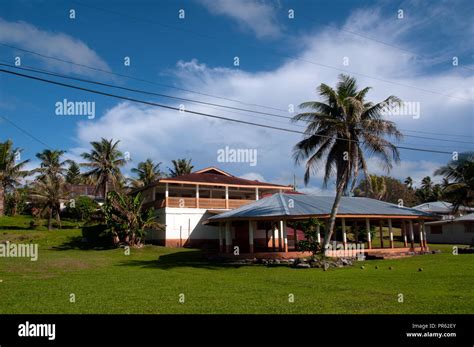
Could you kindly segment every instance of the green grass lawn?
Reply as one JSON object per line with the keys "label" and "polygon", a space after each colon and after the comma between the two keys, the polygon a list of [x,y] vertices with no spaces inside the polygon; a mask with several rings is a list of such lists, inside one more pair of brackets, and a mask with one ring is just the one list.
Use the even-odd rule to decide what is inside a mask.
{"label": "green grass lawn", "polygon": [[[81,234],[79,229],[47,230],[28,230],[30,218],[26,217],[1,217],[0,222],[0,241],[39,243],[39,259],[35,262],[22,258],[0,258],[0,313],[374,313],[474,313],[474,255],[451,255],[452,245],[430,245],[443,250],[442,254],[417,256],[403,259],[358,262],[354,267],[332,269],[326,272],[319,269],[294,269],[286,267],[244,266],[230,266],[204,261],[199,250],[165,248],[151,245],[140,249],[132,249],[130,255],[125,255],[123,249],[83,249],[80,242]],[[65,222],[65,226],[73,228],[78,224]],[[70,294],[75,294],[76,302],[70,303]],[[290,293],[294,295],[294,304],[288,301]],[[184,294],[185,302],[179,303],[180,294]],[[399,294],[403,294],[403,303],[398,302]]]}

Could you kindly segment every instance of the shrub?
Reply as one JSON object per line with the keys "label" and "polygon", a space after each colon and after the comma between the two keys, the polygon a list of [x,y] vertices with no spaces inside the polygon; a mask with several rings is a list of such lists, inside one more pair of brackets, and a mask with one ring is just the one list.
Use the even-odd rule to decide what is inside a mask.
{"label": "shrub", "polygon": [[106,224],[94,224],[92,225],[86,225],[82,227],[82,235],[89,243],[97,245],[107,245],[111,243],[111,234]]}
{"label": "shrub", "polygon": [[79,196],[72,201],[68,203],[63,213],[64,216],[73,219],[83,221],[88,221],[95,212],[100,206],[92,199],[86,196]]}

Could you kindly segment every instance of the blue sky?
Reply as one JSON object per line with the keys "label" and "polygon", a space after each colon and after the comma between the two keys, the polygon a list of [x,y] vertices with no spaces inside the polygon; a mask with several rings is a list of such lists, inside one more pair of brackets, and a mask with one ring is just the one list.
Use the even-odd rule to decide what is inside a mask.
{"label": "blue sky", "polygon": [[[369,100],[380,101],[393,93],[405,101],[420,103],[420,117],[390,116],[407,136],[400,145],[453,152],[474,149],[474,76],[473,27],[474,7],[473,1],[267,1],[263,0],[109,1],[1,1],[0,6],[0,42],[53,57],[178,88],[174,89],[115,76],[0,46],[0,61],[11,63],[20,56],[23,65],[123,86],[232,106],[243,107],[239,103],[196,94],[191,91],[287,110],[288,105],[318,99],[314,89],[321,83],[336,84],[339,73],[346,72],[357,77],[360,87],[371,86]],[[300,139],[299,135],[235,124],[117,100],[0,74],[0,112],[36,138],[32,138],[0,118],[0,139],[12,138],[16,146],[24,148],[23,157],[34,159],[34,155],[45,147],[39,140],[53,148],[66,149],[69,157],[80,161],[80,154],[88,149],[88,143],[101,137],[121,139],[121,150],[129,152],[132,159],[124,171],[149,157],[169,167],[171,158],[191,157],[196,168],[218,166],[238,176],[287,184],[292,183],[294,173],[301,188],[303,168],[295,166],[291,158],[291,147]],[[418,180],[449,160],[451,155],[402,150],[402,163],[394,168],[390,174],[401,179],[409,175]],[[185,103],[188,109],[299,130],[284,120],[260,115],[246,115]],[[96,116],[93,120],[83,116],[57,116],[54,103],[63,100],[95,102]],[[217,162],[217,151],[228,146],[232,148],[257,149],[258,164]],[[321,192],[321,173],[317,173],[305,190],[322,194],[331,194],[333,187]],[[146,100],[178,106],[181,102],[150,96],[134,95]],[[370,160],[371,172],[383,173],[376,160]],[[243,106],[261,111],[283,113],[259,107]],[[123,66],[124,56],[131,57],[131,66]],[[288,19],[288,9],[295,9],[295,19]],[[185,9],[185,19],[178,19],[179,9]],[[69,19],[70,9],[76,10],[76,19]],[[438,138],[433,140],[415,138],[409,136],[424,136]],[[235,56],[240,58],[240,67],[233,66]],[[460,65],[452,66],[452,57],[457,57]],[[400,8],[403,12],[403,19],[397,17]],[[448,142],[443,140],[462,141],[469,143]],[[132,93],[115,91],[124,96]],[[346,57],[350,65],[342,64]]]}

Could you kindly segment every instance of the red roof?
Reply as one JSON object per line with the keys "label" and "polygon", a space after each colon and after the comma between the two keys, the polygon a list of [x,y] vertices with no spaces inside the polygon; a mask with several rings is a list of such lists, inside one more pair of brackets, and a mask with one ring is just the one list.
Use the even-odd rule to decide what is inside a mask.
{"label": "red roof", "polygon": [[292,189],[292,187],[288,186],[262,182],[255,180],[250,180],[237,177],[234,176],[217,168],[212,167],[201,170],[185,175],[174,177],[160,179],[159,182],[182,183],[197,183],[221,185],[231,185],[269,187],[277,187],[283,189]]}

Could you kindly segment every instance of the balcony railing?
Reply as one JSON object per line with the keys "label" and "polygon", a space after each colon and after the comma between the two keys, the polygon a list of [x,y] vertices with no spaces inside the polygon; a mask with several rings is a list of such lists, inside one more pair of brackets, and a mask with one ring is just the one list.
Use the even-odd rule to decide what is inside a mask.
{"label": "balcony railing", "polygon": [[167,207],[182,208],[191,208],[214,209],[227,209],[225,208],[233,209],[237,208],[255,201],[256,200],[242,199],[228,199],[226,204],[226,199],[208,198],[202,198],[180,197],[168,197],[167,199],[157,200],[150,204],[145,207],[149,207],[153,206],[155,209]]}

